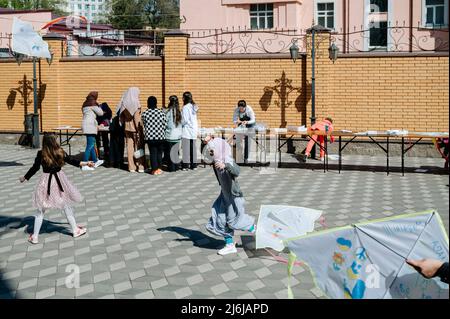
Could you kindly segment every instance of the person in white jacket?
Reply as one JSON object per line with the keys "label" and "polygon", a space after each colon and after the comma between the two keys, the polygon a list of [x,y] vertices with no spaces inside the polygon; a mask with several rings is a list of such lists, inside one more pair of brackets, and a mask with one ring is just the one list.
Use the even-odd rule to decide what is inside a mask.
{"label": "person in white jacket", "polygon": [[182,151],[183,171],[187,171],[189,168],[193,170],[197,169],[197,154],[196,143],[198,132],[198,121],[197,119],[198,107],[193,100],[192,94],[189,92],[185,92],[183,95],[183,103],[184,105],[182,109]]}
{"label": "person in white jacket", "polygon": [[[98,132],[97,119],[96,121],[97,116],[102,116],[104,112],[98,105],[97,101],[98,95],[97,91],[90,92],[82,106],[83,117],[82,122],[82,130],[84,135],[86,135],[87,142],[85,151],[83,157],[83,161],[87,162],[90,158],[95,164],[95,168],[103,164],[103,160],[98,160],[95,148],[96,142],[96,137]],[[94,167],[84,166],[81,168],[84,170],[94,170]]]}

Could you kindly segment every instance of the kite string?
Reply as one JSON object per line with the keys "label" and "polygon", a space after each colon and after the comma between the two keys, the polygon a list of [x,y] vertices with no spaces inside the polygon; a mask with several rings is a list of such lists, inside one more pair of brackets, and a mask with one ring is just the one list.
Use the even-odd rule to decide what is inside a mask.
{"label": "kite string", "polygon": [[325,218],[326,217],[322,216],[318,219],[320,220],[318,221],[321,226],[325,228],[329,228],[328,227],[325,222]]}
{"label": "kite string", "polygon": [[[289,263],[288,259],[278,256],[274,254],[269,250],[267,248],[265,249],[276,261],[287,264]],[[323,216],[322,215],[318,221],[321,226],[325,228],[329,228],[328,227],[325,222],[325,217]],[[304,266],[304,263],[303,263],[299,261],[295,261],[294,264],[296,266]]]}
{"label": "kite string", "polygon": [[[274,254],[269,250],[265,248],[265,249],[276,261],[287,264],[289,263],[288,259],[278,256]],[[299,261],[295,261],[294,264],[296,266],[304,266],[304,263],[303,263]]]}

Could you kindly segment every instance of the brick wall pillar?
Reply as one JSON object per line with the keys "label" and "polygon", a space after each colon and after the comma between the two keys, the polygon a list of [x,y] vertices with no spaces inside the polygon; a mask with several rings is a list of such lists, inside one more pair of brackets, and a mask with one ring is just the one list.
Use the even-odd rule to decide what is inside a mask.
{"label": "brick wall pillar", "polygon": [[185,89],[186,58],[188,53],[188,41],[189,35],[179,30],[168,31],[165,35],[164,45],[163,80],[163,90],[162,88],[164,102],[160,104],[167,104],[167,100],[170,95],[177,95],[181,102],[181,97]]}
{"label": "brick wall pillar", "polygon": [[42,38],[48,43],[50,52],[53,53],[53,59],[50,66],[46,60],[41,58],[38,67],[38,80],[40,115],[40,121],[42,130],[47,131],[59,126],[65,120],[60,118],[60,95],[63,89],[59,87],[59,71],[60,65],[59,60],[63,57],[65,42],[65,38],[59,34],[49,33]]}

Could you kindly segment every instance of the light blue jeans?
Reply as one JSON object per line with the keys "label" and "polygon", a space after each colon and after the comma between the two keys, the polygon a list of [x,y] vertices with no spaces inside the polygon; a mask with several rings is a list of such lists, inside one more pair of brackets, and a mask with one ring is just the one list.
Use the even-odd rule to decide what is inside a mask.
{"label": "light blue jeans", "polygon": [[83,158],[83,161],[89,161],[90,157],[91,158],[93,162],[97,162],[97,156],[95,148],[96,142],[96,135],[94,134],[88,134],[86,135],[87,143],[85,151]]}

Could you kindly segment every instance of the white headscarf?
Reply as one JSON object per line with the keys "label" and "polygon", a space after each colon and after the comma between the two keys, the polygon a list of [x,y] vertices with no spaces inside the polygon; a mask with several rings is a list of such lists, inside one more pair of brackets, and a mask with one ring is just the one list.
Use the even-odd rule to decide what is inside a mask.
{"label": "white headscarf", "polygon": [[139,97],[140,91],[138,87],[131,87],[125,91],[117,107],[119,114],[123,112],[126,108],[127,109],[133,117],[137,110],[141,108]]}
{"label": "white headscarf", "polygon": [[221,138],[215,138],[208,142],[208,148],[214,151],[214,153],[213,157],[214,161],[219,161],[225,163],[229,163],[233,162],[231,146],[225,140]]}

